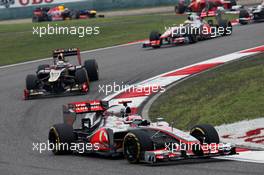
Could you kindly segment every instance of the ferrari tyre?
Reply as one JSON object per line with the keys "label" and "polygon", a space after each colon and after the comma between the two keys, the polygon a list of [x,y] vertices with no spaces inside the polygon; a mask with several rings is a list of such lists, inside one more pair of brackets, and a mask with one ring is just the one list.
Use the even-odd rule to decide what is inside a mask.
{"label": "ferrari tyre", "polygon": [[56,124],[51,127],[49,133],[48,138],[50,145],[49,145],[51,150],[52,150],[55,155],[59,155],[68,154],[72,153],[72,152],[71,148],[70,150],[71,144],[75,142],[75,137],[73,131],[73,127],[69,125],[65,124]]}
{"label": "ferrari tyre", "polygon": [[29,90],[33,90],[38,89],[39,80],[37,76],[32,74],[33,75],[27,75],[26,80],[26,89]]}
{"label": "ferrari tyre", "polygon": [[97,61],[93,59],[89,60],[86,60],[84,64],[84,66],[88,74],[90,81],[95,81],[99,80],[99,69]]}
{"label": "ferrari tyre", "polygon": [[77,69],[75,73],[75,78],[78,84],[88,83],[89,85],[89,76],[87,75],[87,71],[86,70],[82,68],[83,69]]}
{"label": "ferrari tyre", "polygon": [[143,159],[145,150],[146,151],[150,151],[154,149],[153,143],[151,139],[149,134],[144,130],[135,130],[126,134],[125,138],[124,136],[123,147],[123,153],[128,162],[133,164],[138,163]]}

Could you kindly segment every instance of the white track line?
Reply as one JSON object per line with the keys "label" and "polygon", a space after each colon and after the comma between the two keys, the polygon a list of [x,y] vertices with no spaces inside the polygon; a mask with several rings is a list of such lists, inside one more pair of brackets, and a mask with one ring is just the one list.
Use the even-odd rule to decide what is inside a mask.
{"label": "white track line", "polygon": [[[210,59],[200,62],[190,65],[177,69],[167,72],[161,74],[142,81],[133,85],[132,85],[126,89],[125,89],[122,91],[114,93],[104,98],[104,100],[109,101],[113,99],[115,97],[131,87],[139,85],[150,84],[157,79],[161,78],[163,76],[173,72],[191,67],[196,65],[203,64],[218,62],[227,62],[241,58],[247,56],[252,55],[257,53],[258,52],[250,53],[241,53],[252,49],[253,49],[261,47],[262,46],[257,46],[255,47],[239,51],[222,56]],[[182,75],[175,78],[174,76],[174,80],[176,81],[179,80],[178,77],[181,79],[189,75]],[[169,82],[171,78],[167,78]],[[170,83],[172,83],[171,81]]]}

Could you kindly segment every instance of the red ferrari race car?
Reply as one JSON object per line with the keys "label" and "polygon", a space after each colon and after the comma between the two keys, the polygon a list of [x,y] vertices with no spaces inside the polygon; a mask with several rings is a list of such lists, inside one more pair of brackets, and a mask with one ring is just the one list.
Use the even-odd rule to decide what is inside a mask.
{"label": "red ferrari race car", "polygon": [[234,147],[227,143],[220,143],[218,134],[214,127],[210,125],[197,125],[192,128],[189,133],[174,128],[160,119],[154,123],[149,122],[138,115],[123,115],[123,108],[119,105],[108,107],[108,103],[100,100],[92,100],[94,101],[77,102],[68,104],[63,106],[64,123],[60,124],[56,124],[52,126],[49,132],[49,147],[55,155],[67,154],[94,153],[107,156],[123,156],[131,163],[136,163],[140,162],[153,163],[186,159],[190,159],[202,157],[212,157],[236,154]]}
{"label": "red ferrari race car", "polygon": [[189,44],[195,43],[200,40],[204,40],[214,38],[220,36],[224,36],[231,35],[233,30],[231,22],[227,20],[223,19],[221,13],[217,14],[217,16],[215,16],[216,20],[215,21],[218,23],[214,24],[214,20],[210,20],[207,21],[202,18],[194,13],[192,13],[192,14],[188,16],[188,20],[185,21],[185,23],[178,26],[175,26],[167,28],[165,32],[162,34],[161,33],[157,31],[153,31],[151,32],[149,37],[149,41],[143,43],[143,48],[151,47],[154,48],[159,48],[163,45],[172,45],[186,43],[191,43]]}
{"label": "red ferrari race car", "polygon": [[[71,94],[86,94],[89,90],[90,81],[95,81],[99,79],[99,70],[97,62],[94,59],[86,60],[83,66],[81,61],[80,50],[77,48],[73,48],[69,49],[58,49],[53,51],[53,64],[51,65],[46,64],[42,65],[39,65],[37,69],[36,74],[27,75],[26,80],[26,89],[24,89],[24,97],[26,100],[42,96],[49,96]],[[67,58],[67,57],[71,56],[77,56],[77,60],[78,64],[76,65],[70,63]]]}
{"label": "red ferrari race car", "polygon": [[52,8],[46,7],[40,8],[36,8],[33,12],[32,22],[54,21],[59,21],[69,19],[83,19],[92,18],[96,17],[96,13],[98,13],[94,10],[71,10],[62,6],[57,6]]}
{"label": "red ferrari race car", "polygon": [[222,7],[225,9],[231,10],[233,6],[235,6],[237,5],[236,0],[190,0],[179,0],[178,6],[177,4],[175,7],[175,12],[179,14],[181,14],[185,12],[195,12],[200,13],[204,10],[208,12],[209,10],[212,14],[212,12],[217,10],[217,7]]}

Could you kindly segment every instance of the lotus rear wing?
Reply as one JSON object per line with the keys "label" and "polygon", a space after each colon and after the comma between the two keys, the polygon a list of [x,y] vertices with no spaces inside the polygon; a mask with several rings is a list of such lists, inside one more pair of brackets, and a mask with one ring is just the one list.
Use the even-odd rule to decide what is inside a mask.
{"label": "lotus rear wing", "polygon": [[64,57],[75,56],[77,56],[79,65],[81,65],[81,61],[80,50],[79,48],[70,48],[66,49],[58,49],[54,50],[52,54],[54,62],[55,65],[56,57],[57,59],[58,55],[63,54]]}

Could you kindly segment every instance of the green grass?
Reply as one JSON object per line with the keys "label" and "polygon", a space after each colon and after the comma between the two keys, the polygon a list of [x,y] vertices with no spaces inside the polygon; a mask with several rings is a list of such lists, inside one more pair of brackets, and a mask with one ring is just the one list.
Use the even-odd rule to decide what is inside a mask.
{"label": "green grass", "polygon": [[234,62],[203,73],[199,75],[186,80],[161,95],[152,105],[149,113],[152,120],[153,120],[158,116],[162,116],[169,122],[174,121],[177,127],[183,129],[189,128],[196,124],[209,123],[207,124],[218,125],[226,123],[231,123],[246,119],[252,119],[264,116],[264,53],[256,56],[239,61]]}
{"label": "green grass", "polygon": [[100,34],[98,35],[87,36],[83,38],[79,38],[78,35],[68,36],[70,35],[52,35],[40,37],[32,34],[33,32],[33,27],[47,26],[49,23],[29,24],[4,24],[0,25],[0,65],[3,65],[32,60],[38,59],[51,56],[51,50],[58,48],[78,47],[82,50],[88,50],[121,44],[137,40],[148,38],[149,34],[152,30],[158,30],[163,31],[165,26],[170,26],[173,24],[178,24],[183,22],[186,18],[185,16],[175,16],[175,14],[152,14],[150,15],[144,15],[121,17],[101,18],[86,20],[77,20],[69,21],[51,22],[50,25],[55,26],[57,23],[57,26],[90,26],[94,27],[96,26],[100,27]]}
{"label": "green grass", "polygon": [[40,37],[32,34],[33,30],[33,27],[42,26],[47,26],[49,23],[31,24],[22,24],[0,25],[0,53],[1,51],[0,60],[0,65],[10,64],[20,62],[51,56],[51,51],[56,48],[78,47],[82,50],[87,50],[121,44],[141,39],[148,38],[149,33],[153,30],[159,30],[163,31],[165,25],[184,22],[184,16],[178,17],[172,14],[160,15],[155,15],[150,15],[133,16],[123,17],[117,17],[101,19],[80,20],[53,22],[49,24],[55,27],[55,23],[59,26],[90,26],[94,27],[96,26],[100,27],[100,34],[98,35],[87,36],[83,38],[80,38],[76,35],[72,36],[66,35],[56,35]]}

